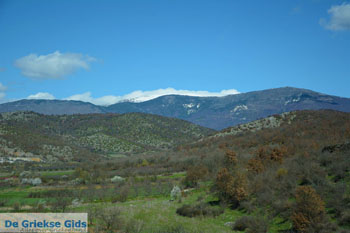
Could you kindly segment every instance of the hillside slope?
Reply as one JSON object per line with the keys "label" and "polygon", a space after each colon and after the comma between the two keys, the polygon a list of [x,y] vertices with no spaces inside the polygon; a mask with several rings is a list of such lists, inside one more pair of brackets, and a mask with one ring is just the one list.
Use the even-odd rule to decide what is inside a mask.
{"label": "hillside slope", "polygon": [[[198,170],[209,171],[213,182],[212,193],[223,203],[229,203],[231,208],[240,210],[246,215],[252,215],[256,217],[258,222],[267,223],[283,232],[347,232],[350,226],[349,215],[350,208],[349,204],[350,166],[350,113],[327,110],[297,111],[272,116],[252,122],[228,128],[193,144],[179,147],[179,155],[184,154],[193,156],[192,161],[197,167],[189,167],[186,179],[190,182],[199,180],[193,175]],[[247,221],[247,218],[243,218],[237,221],[243,222],[248,227],[257,225]],[[234,230],[240,230],[239,223]],[[197,160],[193,161],[197,156]]]}
{"label": "hillside slope", "polygon": [[211,145],[211,147],[222,147],[223,145],[246,151],[249,148],[256,149],[257,146],[274,145],[283,145],[284,147],[299,148],[300,152],[302,146],[321,149],[325,146],[340,143],[350,142],[350,113],[331,110],[301,110],[272,115],[268,117],[257,120],[251,122],[229,127],[189,145],[189,147],[197,147],[207,149],[205,145]]}
{"label": "hillside slope", "polygon": [[37,112],[38,113],[52,115],[75,114],[101,113],[105,112],[102,107],[89,103],[80,101],[56,100],[30,100],[26,99],[22,100],[0,104],[0,113],[3,112],[29,111]]}
{"label": "hillside slope", "polygon": [[107,155],[114,156],[120,154],[129,154],[152,150],[159,150],[171,148],[182,143],[194,141],[215,131],[181,120],[154,115],[138,113],[122,114],[96,114],[56,116],[52,115],[44,115],[32,112],[17,112],[15,113],[2,113],[0,116],[0,137],[1,149],[0,154],[4,156],[31,157],[39,157],[45,160],[58,160],[69,161],[77,158],[82,159],[89,156],[94,157],[101,155]]}

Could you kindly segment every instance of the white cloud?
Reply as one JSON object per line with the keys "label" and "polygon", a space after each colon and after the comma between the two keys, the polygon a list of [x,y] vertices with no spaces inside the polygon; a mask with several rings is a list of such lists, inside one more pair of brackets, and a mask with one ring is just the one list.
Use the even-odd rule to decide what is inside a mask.
{"label": "white cloud", "polygon": [[64,99],[69,100],[77,100],[81,101],[88,102],[98,105],[110,105],[118,102],[125,101],[141,102],[156,98],[160,96],[174,94],[178,95],[197,96],[205,97],[206,96],[223,96],[235,94],[239,93],[236,89],[223,90],[219,92],[198,91],[182,90],[177,90],[173,88],[167,88],[165,89],[159,89],[151,91],[144,91],[138,90],[122,96],[116,96],[110,95],[97,98],[92,97],[91,93],[89,92],[84,93],[71,96]]}
{"label": "white cloud", "polygon": [[198,91],[182,90],[177,90],[173,88],[167,88],[165,89],[161,89],[150,91],[140,91],[142,90],[132,92],[132,93],[122,96],[123,101],[124,100],[130,100],[136,102],[140,102],[145,101],[156,98],[160,96],[167,95],[175,94],[177,95],[198,96],[223,96],[232,94],[236,94],[240,93],[235,89],[223,90],[219,92]]}
{"label": "white cloud", "polygon": [[51,100],[56,98],[51,94],[46,92],[39,92],[36,94],[30,95],[26,98],[29,99],[47,99]]}
{"label": "white cloud", "polygon": [[50,54],[44,55],[30,54],[21,58],[17,59],[15,62],[15,66],[20,69],[22,74],[27,77],[34,79],[61,79],[75,72],[81,68],[88,70],[90,66],[88,65],[92,62],[97,60],[92,57],[85,55],[74,53],[61,53],[58,51],[55,52]]}
{"label": "white cloud", "polygon": [[6,93],[5,93],[7,89],[6,85],[5,87],[1,82],[0,84],[0,100],[1,100],[5,97]]}
{"label": "white cloud", "polygon": [[332,6],[328,11],[328,14],[330,14],[330,19],[328,22],[323,19],[320,20],[320,24],[326,28],[326,29],[334,31],[346,30],[350,30],[350,3],[346,4],[344,2],[344,4]]}

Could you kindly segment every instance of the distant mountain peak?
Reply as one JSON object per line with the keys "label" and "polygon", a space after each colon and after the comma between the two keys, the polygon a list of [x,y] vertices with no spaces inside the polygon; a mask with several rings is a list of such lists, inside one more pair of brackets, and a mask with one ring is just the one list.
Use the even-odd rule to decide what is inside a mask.
{"label": "distant mountain peak", "polygon": [[221,129],[239,124],[245,123],[275,114],[297,110],[307,110],[330,109],[347,112],[350,112],[350,99],[325,94],[306,89],[291,87],[286,87],[276,88],[224,96],[220,97],[201,97],[171,94],[162,96],[149,100],[141,102],[131,99],[108,106],[98,106],[93,104],[80,101],[56,100],[21,100],[4,104],[0,104],[0,112],[31,111],[47,114],[76,114],[99,113],[117,113],[140,112],[172,117],[190,121],[199,125],[215,129]]}

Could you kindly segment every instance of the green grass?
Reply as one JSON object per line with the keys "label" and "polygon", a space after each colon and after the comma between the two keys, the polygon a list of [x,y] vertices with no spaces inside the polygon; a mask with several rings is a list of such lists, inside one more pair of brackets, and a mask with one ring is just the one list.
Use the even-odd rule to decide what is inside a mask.
{"label": "green grass", "polygon": [[0,177],[7,177],[11,175],[11,173],[1,172],[0,173]]}
{"label": "green grass", "polygon": [[160,179],[163,183],[163,181],[170,180],[177,181],[185,177],[186,176],[186,172],[179,172],[171,174],[167,175],[163,175],[149,176],[136,176],[134,177],[134,181],[138,182],[142,182],[146,180],[149,180],[154,181],[158,179]]}
{"label": "green grass", "polygon": [[282,231],[280,230],[284,230],[291,229],[292,225],[293,224],[289,221],[283,221],[283,219],[279,217],[275,217],[277,218],[274,218],[271,225],[270,226],[269,230],[272,232],[277,232],[275,233]]}
{"label": "green grass", "polygon": [[164,179],[173,179],[184,178],[186,176],[186,172],[176,172],[178,173],[174,173],[170,175],[158,175],[157,178]]}
{"label": "green grass", "polygon": [[[91,206],[95,206],[103,208],[114,206],[119,206],[122,212],[121,215],[125,222],[136,221],[144,223],[143,232],[156,232],[181,225],[183,226],[186,232],[201,232],[205,233],[218,232],[236,232],[224,224],[228,222],[234,222],[241,217],[248,214],[239,210],[233,210],[229,208],[225,208],[224,213],[216,217],[192,217],[194,218],[184,217],[177,214],[175,210],[185,204],[196,204],[200,202],[208,202],[218,200],[210,191],[211,182],[202,182],[200,187],[189,192],[181,201],[170,201],[170,194],[166,195],[150,196],[144,196],[141,191],[137,197],[131,195],[126,202],[112,203],[108,202],[88,203],[78,207],[70,207],[69,211],[87,212]],[[7,202],[4,209],[0,209],[0,212],[9,211],[13,209],[5,209],[16,203],[23,205],[29,205],[33,206],[42,200],[50,200],[42,198],[28,198],[29,192],[42,192],[51,188],[42,187],[21,187],[15,188],[0,189],[0,199],[5,199]],[[276,217],[272,222],[268,233],[276,233],[284,229],[289,229],[291,225],[290,221],[283,222],[282,218]],[[176,179],[176,178],[184,176],[184,173],[176,173],[164,177]],[[60,174],[59,172],[47,172],[51,175],[55,173]],[[26,209],[25,211],[30,211],[30,209]]]}
{"label": "green grass", "polygon": [[[188,197],[183,198],[181,204],[177,201],[170,202],[170,197],[165,197],[149,198],[129,200],[123,203],[117,203],[113,204],[109,203],[103,203],[95,204],[94,206],[104,207],[117,206],[121,208],[122,216],[127,222],[131,220],[141,221],[145,224],[142,232],[155,232],[180,225],[181,225],[185,228],[186,232],[205,232],[209,233],[216,232],[232,232],[230,227],[223,225],[227,222],[231,222],[244,214],[240,212],[241,211],[226,209],[223,214],[215,218],[209,217],[201,217],[191,218],[180,216],[176,214],[176,209],[180,207],[184,204],[188,204],[196,202],[199,196],[207,195],[204,190],[197,190],[189,195]],[[87,206],[75,208],[75,211],[87,211]]]}
{"label": "green grass", "polygon": [[62,171],[48,171],[40,172],[40,174],[42,177],[46,177],[57,176],[70,175],[74,173],[74,170],[66,170]]}
{"label": "green grass", "polygon": [[28,197],[29,193],[33,191],[34,189],[35,188],[25,187],[20,187],[22,188],[17,188],[13,189],[13,188],[5,190],[2,189],[0,192],[0,200],[6,200],[5,207],[10,207],[14,205],[12,204],[19,203],[22,205],[32,205],[36,204],[41,200],[45,200],[42,198],[30,198]]}
{"label": "green grass", "polygon": [[109,154],[107,155],[111,158],[126,158],[127,156],[128,155],[120,154]]}

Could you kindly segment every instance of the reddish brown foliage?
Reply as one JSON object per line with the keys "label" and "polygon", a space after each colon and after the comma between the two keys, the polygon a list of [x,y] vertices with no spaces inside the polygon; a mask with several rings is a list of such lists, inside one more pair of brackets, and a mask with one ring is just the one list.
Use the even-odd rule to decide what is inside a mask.
{"label": "reddish brown foliage", "polygon": [[297,188],[295,196],[296,200],[296,208],[291,218],[293,223],[294,228],[299,232],[308,232],[310,228],[320,223],[322,223],[325,215],[325,208],[323,200],[321,198],[311,186],[301,186]]}
{"label": "reddish brown foliage", "polygon": [[237,204],[248,196],[247,187],[247,182],[246,178],[242,173],[238,173],[234,176],[230,174],[228,170],[226,168],[222,168],[218,173],[216,181],[216,186],[220,197],[231,203],[236,205]]}
{"label": "reddish brown foliage", "polygon": [[250,171],[255,171],[253,172],[259,173],[263,172],[265,168],[261,160],[259,159],[253,158],[249,160],[247,165],[247,169]]}
{"label": "reddish brown foliage", "polygon": [[225,161],[227,165],[232,165],[230,166],[237,164],[237,156],[235,152],[231,150],[228,150],[228,148],[225,152],[225,160],[227,161]]}
{"label": "reddish brown foliage", "polygon": [[199,180],[203,179],[208,173],[208,171],[207,167],[200,165],[199,166],[195,166],[191,167],[187,170],[187,172],[186,176],[184,180],[184,183],[186,187],[194,187],[198,185]]}

